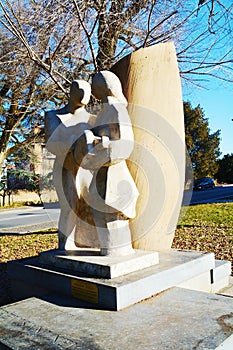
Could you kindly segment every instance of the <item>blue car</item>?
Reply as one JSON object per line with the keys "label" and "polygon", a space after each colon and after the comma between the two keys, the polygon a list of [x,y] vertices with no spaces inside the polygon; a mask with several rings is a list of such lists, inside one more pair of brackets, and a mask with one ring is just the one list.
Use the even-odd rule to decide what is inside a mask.
{"label": "blue car", "polygon": [[215,188],[215,184],[213,179],[209,177],[207,177],[199,179],[194,182],[194,185],[193,189],[196,190],[213,189]]}

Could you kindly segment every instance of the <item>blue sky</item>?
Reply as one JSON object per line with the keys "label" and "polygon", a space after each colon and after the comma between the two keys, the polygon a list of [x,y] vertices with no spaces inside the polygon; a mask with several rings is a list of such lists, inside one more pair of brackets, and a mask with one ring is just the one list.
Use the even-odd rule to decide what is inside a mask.
{"label": "blue sky", "polygon": [[[222,157],[226,154],[233,154],[233,144],[232,140],[233,132],[233,83],[227,83],[226,81],[205,75],[201,75],[198,79],[196,74],[188,78],[197,78],[196,83],[204,87],[202,89],[191,83],[183,82],[183,97],[184,101],[189,101],[195,108],[199,103],[203,110],[206,118],[208,119],[211,132],[221,130],[221,135],[220,150],[222,153],[220,157]],[[224,7],[215,2],[213,21],[215,24],[213,28],[214,32],[210,35],[204,36],[204,40],[197,43],[197,51],[193,50],[193,57],[200,61],[202,60],[198,55],[199,51],[207,62],[219,62],[232,60],[232,49],[233,37],[232,33],[233,7],[232,0],[222,0],[219,4],[223,4],[229,10],[222,16],[221,12]],[[193,32],[193,34],[189,32],[192,39],[204,31],[207,22],[208,8],[204,4],[199,12],[199,16],[191,19],[196,23],[196,28]],[[224,79],[232,81],[232,62],[226,65],[209,68],[202,71],[214,74]],[[205,51],[206,47],[209,50]]]}
{"label": "blue sky", "polygon": [[203,110],[206,118],[208,118],[210,128],[212,133],[218,130],[221,130],[221,134],[220,151],[222,152],[220,158],[221,158],[226,154],[233,154],[233,120],[233,83],[224,84],[219,80],[215,80],[208,82],[208,88],[199,88],[193,85],[187,87],[183,85],[183,100],[188,101],[192,104],[192,107],[196,107],[199,103]]}

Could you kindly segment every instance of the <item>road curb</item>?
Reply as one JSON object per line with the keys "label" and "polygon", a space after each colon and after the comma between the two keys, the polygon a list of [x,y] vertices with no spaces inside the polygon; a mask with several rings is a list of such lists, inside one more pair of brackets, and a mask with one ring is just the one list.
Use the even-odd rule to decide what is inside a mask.
{"label": "road curb", "polygon": [[57,228],[54,221],[48,221],[50,222],[45,222],[38,224],[33,225],[15,226],[17,227],[4,228],[0,229],[0,235],[3,234],[27,234],[37,232],[42,230],[51,229],[57,229]]}

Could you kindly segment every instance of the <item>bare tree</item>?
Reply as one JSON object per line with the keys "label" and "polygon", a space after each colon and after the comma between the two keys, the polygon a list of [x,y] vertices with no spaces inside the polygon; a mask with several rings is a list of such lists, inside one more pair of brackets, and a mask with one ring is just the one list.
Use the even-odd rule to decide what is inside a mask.
{"label": "bare tree", "polygon": [[[28,58],[23,56],[23,52],[22,47],[17,49],[18,55],[16,51],[12,51],[12,45],[18,45],[17,41],[13,38],[10,39],[3,36],[0,38],[1,42],[1,78],[0,82],[1,86],[0,95],[1,108],[0,119],[0,164],[2,164],[3,160],[9,156],[11,148],[17,143],[17,136],[14,134],[16,129],[20,128],[19,122],[23,120],[26,122],[26,117],[30,112],[30,108],[35,101],[34,96],[36,93],[36,86],[35,82],[38,75],[38,68]],[[17,63],[16,65],[15,58],[17,56]],[[27,72],[25,69],[27,65]]]}
{"label": "bare tree", "polygon": [[[12,108],[17,109],[17,118],[10,118],[14,112],[2,113],[1,126],[4,130],[11,130],[16,127],[34,106],[41,101],[41,107],[45,95],[50,99],[58,94],[66,95],[67,88],[73,78],[82,77],[88,78],[91,72],[103,69],[108,69],[114,62],[132,51],[152,45],[174,40],[176,47],[181,76],[187,80],[203,80],[203,77],[216,77],[229,82],[233,82],[232,69],[233,59],[231,53],[233,41],[231,24],[233,12],[233,2],[226,0],[206,0],[202,1],[180,0],[22,0],[15,1],[5,0],[0,2],[1,15],[0,24],[8,41],[11,41],[11,46],[5,54],[1,52],[1,64],[5,67],[15,67],[14,71],[26,72],[19,78],[10,71],[5,75],[12,78],[0,79],[1,96],[10,97]],[[16,106],[15,100],[20,101],[22,91],[30,91],[23,103],[25,110],[24,114],[20,103]],[[2,150],[7,141],[7,137],[0,145]],[[27,76],[27,84],[23,83]],[[14,88],[14,94],[10,93]]]}
{"label": "bare tree", "polygon": [[[35,1],[19,1],[15,4],[6,1],[0,3],[2,10],[1,17],[0,58],[1,73],[0,80],[0,168],[3,161],[20,147],[24,147],[26,143],[33,142],[34,136],[31,130],[33,124],[41,119],[43,110],[48,102],[52,103],[59,93],[63,99],[67,92],[67,88],[74,76],[80,74],[79,67],[84,63],[79,61],[78,48],[80,40],[69,14],[61,12],[58,21],[56,15],[59,15],[59,8],[55,9],[51,3],[43,7]],[[74,62],[79,63],[75,67]]]}
{"label": "bare tree", "polygon": [[[67,69],[67,63],[72,55],[71,48],[77,50],[75,64],[77,72],[88,70],[93,67],[97,70],[111,66],[117,59],[134,50],[151,45],[172,40],[175,42],[182,75],[199,74],[222,76],[232,63],[230,52],[232,45],[232,31],[231,27],[233,4],[227,0],[205,0],[201,1],[181,0],[84,0],[43,0],[39,1],[31,0],[12,1],[6,0],[0,2],[2,10],[1,22],[24,46],[29,57],[47,73],[62,91],[67,78],[64,73]],[[59,69],[62,61],[64,70]],[[67,44],[71,40],[73,45]]]}

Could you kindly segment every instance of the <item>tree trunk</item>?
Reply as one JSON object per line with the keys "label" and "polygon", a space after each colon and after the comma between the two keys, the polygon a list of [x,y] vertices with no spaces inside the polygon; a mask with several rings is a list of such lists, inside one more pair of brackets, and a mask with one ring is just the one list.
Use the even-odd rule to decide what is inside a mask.
{"label": "tree trunk", "polygon": [[0,177],[2,173],[2,168],[6,155],[6,150],[2,150],[4,151],[0,151]]}
{"label": "tree trunk", "polygon": [[111,68],[110,67],[113,63],[114,59],[120,31],[118,27],[115,26],[117,25],[110,24],[108,19],[107,18],[105,13],[104,13],[99,16],[98,39],[98,46],[99,46],[97,55],[96,59],[97,65],[99,70],[107,69]]}

